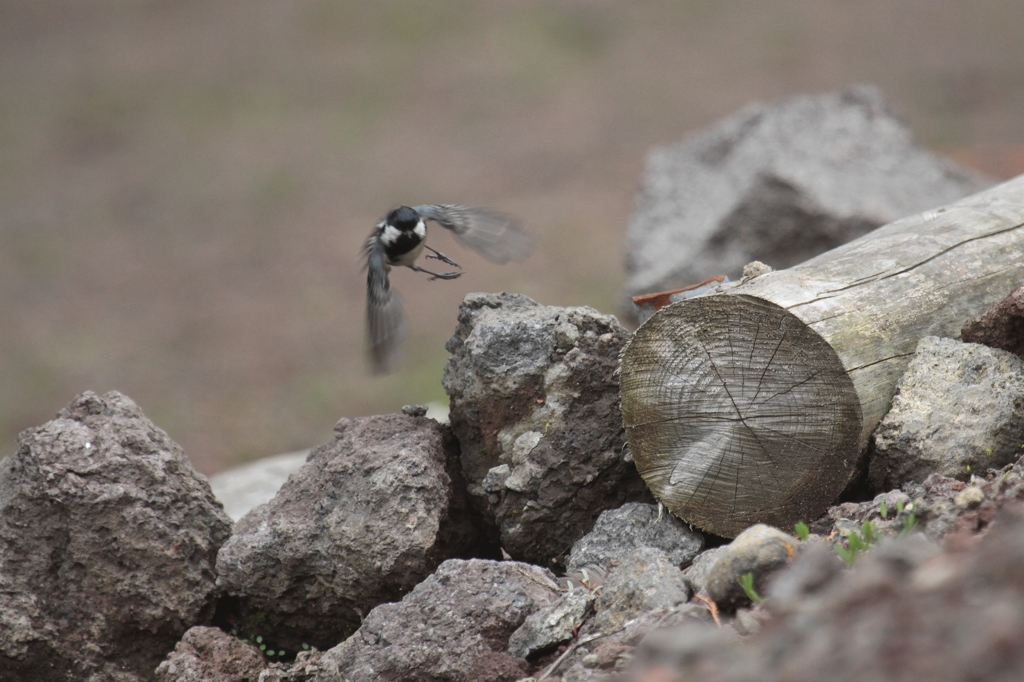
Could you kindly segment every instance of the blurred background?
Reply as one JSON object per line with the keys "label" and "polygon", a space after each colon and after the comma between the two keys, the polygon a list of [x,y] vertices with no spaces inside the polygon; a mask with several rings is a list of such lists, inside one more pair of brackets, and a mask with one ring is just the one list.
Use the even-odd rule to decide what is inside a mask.
{"label": "blurred background", "polygon": [[[177,441],[199,470],[208,474],[256,458],[328,441],[337,418],[398,410],[404,404],[446,400],[440,378],[459,303],[471,291],[516,291],[550,305],[588,305],[615,314],[620,296],[624,231],[647,151],[706,125],[750,102],[868,82],[879,85],[924,145],[1002,179],[1024,172],[1024,3],[1019,0],[670,0],[645,2],[504,0],[0,0],[0,456],[14,452],[18,431],[44,422],[82,390],[122,390]],[[430,282],[410,271],[395,272],[391,283],[404,297],[413,332],[398,372],[384,379],[370,376],[364,358],[364,277],[358,256],[363,239],[394,204],[478,203],[520,215],[538,238],[538,250],[527,263],[493,266],[434,228],[430,242],[462,264],[467,274],[453,282]]]}

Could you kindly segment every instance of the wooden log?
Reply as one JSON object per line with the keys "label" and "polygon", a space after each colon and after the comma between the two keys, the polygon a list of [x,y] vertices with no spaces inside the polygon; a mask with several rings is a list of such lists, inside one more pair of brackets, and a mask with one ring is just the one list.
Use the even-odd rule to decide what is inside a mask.
{"label": "wooden log", "polygon": [[889,408],[896,385],[923,335],[958,338],[964,321],[996,303],[1024,279],[1024,175],[948,206],[894,222],[800,265],[719,288],[718,293],[675,303],[660,310],[640,327],[621,355],[622,419],[637,468],[657,498],[683,520],[717,534],[731,538],[753,523],[763,522],[789,529],[795,521],[818,518],[851,480],[873,430]]}

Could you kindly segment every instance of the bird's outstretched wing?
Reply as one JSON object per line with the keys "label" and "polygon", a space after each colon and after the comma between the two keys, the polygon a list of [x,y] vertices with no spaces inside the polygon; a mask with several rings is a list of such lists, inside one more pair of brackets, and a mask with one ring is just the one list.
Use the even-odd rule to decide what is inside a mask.
{"label": "bird's outstretched wing", "polygon": [[529,255],[533,247],[533,241],[531,237],[513,217],[486,209],[466,206],[445,204],[446,205],[421,205],[412,208],[422,217],[431,220],[452,231],[462,243],[480,253],[491,261],[501,264],[514,260],[521,260]]}
{"label": "bird's outstretched wing", "polygon": [[400,298],[391,290],[383,245],[374,233],[368,240],[364,248],[367,271],[367,317],[369,352],[374,372],[381,374],[389,372],[399,355],[398,351],[408,332],[402,305]]}

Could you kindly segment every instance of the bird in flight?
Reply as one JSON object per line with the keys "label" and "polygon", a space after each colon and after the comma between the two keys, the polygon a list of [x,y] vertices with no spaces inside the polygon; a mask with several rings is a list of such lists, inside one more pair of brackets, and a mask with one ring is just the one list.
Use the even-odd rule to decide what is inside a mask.
{"label": "bird in flight", "polygon": [[462,268],[456,262],[426,244],[427,222],[432,221],[453,232],[458,240],[493,262],[501,264],[527,257],[532,249],[532,239],[513,217],[483,208],[446,204],[438,205],[400,206],[390,211],[378,224],[365,243],[364,250],[367,273],[367,317],[370,359],[375,373],[388,373],[397,359],[399,347],[408,333],[400,297],[391,289],[388,274],[392,266],[403,266],[430,276],[428,281],[455,279],[463,273],[458,271],[436,272],[421,267],[415,263],[425,250],[429,252],[425,257],[456,268]]}

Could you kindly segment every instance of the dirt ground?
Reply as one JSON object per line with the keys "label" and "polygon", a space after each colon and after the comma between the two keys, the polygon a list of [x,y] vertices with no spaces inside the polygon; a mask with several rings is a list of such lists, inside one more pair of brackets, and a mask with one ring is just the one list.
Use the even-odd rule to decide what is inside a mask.
{"label": "dirt ground", "polygon": [[[549,305],[589,305],[614,314],[621,284],[623,233],[646,153],[755,100],[867,82],[881,86],[924,144],[1001,178],[1024,172],[1024,4],[1018,0],[846,0],[566,1],[150,0],[0,0],[0,455],[14,452],[17,431],[44,422],[83,389],[124,391],[182,446],[199,470],[209,473],[252,459],[328,440],[337,417],[392,411],[404,404],[445,400],[439,380],[460,299],[470,291],[516,290]],[[432,234],[432,243],[459,261],[468,273],[457,281],[428,283],[411,271],[394,274],[393,284],[405,299],[414,332],[399,372],[385,379],[370,376],[363,355],[364,280],[357,253],[371,226],[394,204],[427,202],[479,203],[519,214],[538,237],[539,249],[527,263],[497,267],[460,248],[445,234]]]}

